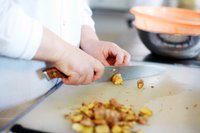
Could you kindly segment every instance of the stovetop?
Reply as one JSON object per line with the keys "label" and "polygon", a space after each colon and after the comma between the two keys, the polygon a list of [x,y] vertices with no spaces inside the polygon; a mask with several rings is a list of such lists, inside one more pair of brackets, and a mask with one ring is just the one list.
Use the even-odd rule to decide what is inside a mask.
{"label": "stovetop", "polygon": [[158,55],[152,54],[152,52],[148,49],[146,47],[141,41],[136,31],[133,26],[123,37],[116,42],[116,43],[120,45],[121,47],[125,49],[130,53],[132,58],[131,59],[132,61],[136,61],[153,62],[162,63],[176,65],[184,65],[190,67],[199,67],[200,69],[200,55],[194,58],[186,59],[178,59],[163,57]]}
{"label": "stovetop", "polygon": [[162,63],[176,65],[183,65],[191,67],[199,67],[200,69],[200,61],[199,57],[198,57],[191,59],[181,59],[183,60],[178,59],[166,58],[162,57],[152,54],[149,54],[145,55],[140,55],[139,57],[137,56],[134,57],[133,55],[132,60],[139,61],[151,62]]}

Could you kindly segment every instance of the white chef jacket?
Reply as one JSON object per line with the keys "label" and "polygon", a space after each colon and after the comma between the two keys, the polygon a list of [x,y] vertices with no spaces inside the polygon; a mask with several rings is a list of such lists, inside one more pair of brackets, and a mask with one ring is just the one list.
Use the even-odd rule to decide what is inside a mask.
{"label": "white chef jacket", "polygon": [[[42,26],[46,27],[55,33],[67,42],[73,45],[78,47],[80,42],[81,26],[84,25],[90,25],[94,30],[94,23],[91,17],[91,11],[88,6],[86,0],[0,0],[0,111],[4,109],[12,107],[16,105],[35,98],[41,95],[50,89],[54,84],[54,82],[50,82],[48,81],[40,75],[40,70],[46,66],[45,62],[31,60],[36,53],[39,47],[41,40],[43,31]],[[54,45],[51,47],[57,47]]]}

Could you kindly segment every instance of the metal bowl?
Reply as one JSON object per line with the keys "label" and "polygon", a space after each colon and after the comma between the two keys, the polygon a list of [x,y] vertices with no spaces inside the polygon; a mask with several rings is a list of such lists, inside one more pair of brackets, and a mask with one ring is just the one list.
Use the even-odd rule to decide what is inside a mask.
{"label": "metal bowl", "polygon": [[170,57],[180,59],[187,59],[196,57],[200,52],[200,37],[198,36],[181,35],[167,34],[151,32],[146,31],[138,29],[137,29],[139,36],[141,40],[149,50],[150,50],[155,54],[166,57]]}

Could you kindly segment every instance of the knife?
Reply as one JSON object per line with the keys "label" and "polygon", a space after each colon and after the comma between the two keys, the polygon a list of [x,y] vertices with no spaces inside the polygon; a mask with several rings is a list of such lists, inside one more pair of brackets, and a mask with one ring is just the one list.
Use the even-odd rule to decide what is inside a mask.
{"label": "knife", "polygon": [[[113,75],[117,73],[120,73],[122,76],[123,80],[128,80],[142,78],[146,77],[153,76],[163,73],[165,70],[165,68],[164,67],[141,65],[136,65],[134,66],[106,66],[104,72],[103,76],[96,82],[103,82],[110,81]],[[68,76],[63,73],[56,68],[55,67],[51,67],[43,70],[43,73],[48,80],[51,80],[55,78],[67,78]]]}

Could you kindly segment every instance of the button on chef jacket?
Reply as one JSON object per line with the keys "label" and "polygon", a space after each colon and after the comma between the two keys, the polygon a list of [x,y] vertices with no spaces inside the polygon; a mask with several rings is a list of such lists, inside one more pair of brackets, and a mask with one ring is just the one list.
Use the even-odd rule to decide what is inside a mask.
{"label": "button on chef jacket", "polygon": [[[46,67],[45,62],[31,60],[36,53],[39,47],[42,37],[43,29],[42,31],[42,26],[46,27],[67,42],[79,48],[81,29],[81,25],[90,25],[94,30],[94,23],[91,17],[91,11],[86,0],[0,0],[0,68],[0,111],[6,109],[7,109],[35,98],[43,94],[49,90],[55,83],[47,81],[40,73],[41,69]],[[51,46],[56,48],[56,44]]]}

